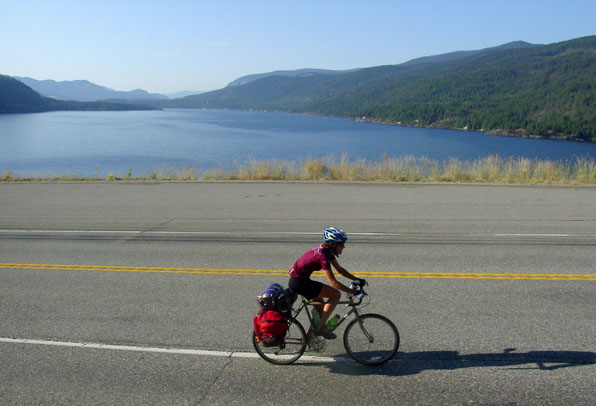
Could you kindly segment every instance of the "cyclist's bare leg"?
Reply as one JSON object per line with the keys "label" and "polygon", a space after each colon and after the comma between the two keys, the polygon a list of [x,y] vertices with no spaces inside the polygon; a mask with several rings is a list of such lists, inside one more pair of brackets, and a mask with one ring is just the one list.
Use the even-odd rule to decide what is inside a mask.
{"label": "cyclist's bare leg", "polygon": [[[336,306],[339,301],[341,297],[341,293],[336,289],[328,285],[323,284],[323,286],[318,296],[311,301],[320,302],[325,302],[323,303],[313,305],[317,310],[319,314],[320,318],[319,325],[314,327],[320,329],[325,328],[326,323],[330,315]],[[307,336],[307,341],[311,339],[314,332],[312,326],[308,329]],[[327,299],[326,301],[323,299]]]}
{"label": "cyclist's bare leg", "polygon": [[316,299],[321,299],[326,298],[328,299],[324,305],[317,305],[322,307],[322,313],[318,308],[320,316],[320,321],[319,328],[324,328],[325,325],[329,317],[338,303],[341,297],[341,293],[336,289],[330,286],[323,284],[321,291]]}

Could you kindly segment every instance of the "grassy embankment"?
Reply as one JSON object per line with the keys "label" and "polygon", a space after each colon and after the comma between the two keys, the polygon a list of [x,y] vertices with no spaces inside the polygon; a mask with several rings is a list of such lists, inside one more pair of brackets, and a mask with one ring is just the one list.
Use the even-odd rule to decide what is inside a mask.
{"label": "grassy embankment", "polygon": [[26,177],[7,171],[0,175],[0,181],[8,182],[29,181],[187,181],[262,180],[311,181],[373,181],[396,182],[469,182],[527,184],[596,184],[596,161],[588,158],[577,158],[566,162],[524,159],[504,159],[494,156],[471,161],[452,159],[444,162],[430,159],[409,157],[401,158],[384,157],[378,161],[350,160],[346,155],[339,159],[328,157],[320,160],[306,159],[295,161],[254,161],[229,170],[215,168],[206,172],[193,168],[171,169],[160,169],[141,176],[133,176],[131,170],[124,174],[118,175],[112,173],[105,176],[80,177],[70,175]]}

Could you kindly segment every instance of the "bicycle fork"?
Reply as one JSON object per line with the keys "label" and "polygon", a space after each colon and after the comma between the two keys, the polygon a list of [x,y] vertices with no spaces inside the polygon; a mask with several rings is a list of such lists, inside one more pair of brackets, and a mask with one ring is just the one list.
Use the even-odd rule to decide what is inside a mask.
{"label": "bicycle fork", "polygon": [[368,332],[364,325],[362,318],[359,313],[355,308],[354,310],[358,324],[360,327],[363,333],[367,339],[369,343],[374,343],[374,336]]}

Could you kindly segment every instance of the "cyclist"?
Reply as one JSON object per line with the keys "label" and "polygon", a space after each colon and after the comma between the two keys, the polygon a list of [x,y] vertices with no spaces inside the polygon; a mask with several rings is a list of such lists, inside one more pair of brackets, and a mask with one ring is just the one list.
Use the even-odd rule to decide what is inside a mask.
{"label": "cyclist", "polygon": [[[290,269],[289,287],[297,293],[309,300],[320,299],[326,303],[314,306],[320,315],[320,321],[319,325],[314,333],[328,339],[336,338],[335,334],[326,329],[325,325],[327,320],[339,301],[341,296],[340,290],[352,295],[357,292],[337,281],[333,272],[331,266],[341,275],[353,281],[358,281],[363,287],[366,283],[364,279],[357,278],[338,264],[336,257],[342,254],[347,237],[343,230],[329,227],[323,230],[323,243],[317,247],[311,249],[301,256]],[[313,272],[322,269],[330,285],[311,280],[310,277]],[[307,336],[310,338],[313,332],[310,328]]]}

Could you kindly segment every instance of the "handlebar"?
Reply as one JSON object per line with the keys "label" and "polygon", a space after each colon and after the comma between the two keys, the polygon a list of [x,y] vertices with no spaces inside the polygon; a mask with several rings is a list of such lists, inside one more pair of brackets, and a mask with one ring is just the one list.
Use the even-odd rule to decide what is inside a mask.
{"label": "handlebar", "polygon": [[357,303],[355,300],[354,303],[356,305],[360,305],[364,297],[368,294],[364,291],[363,286],[360,285],[359,281],[353,281],[350,285],[350,289],[356,290],[356,294],[348,296],[351,302],[355,299],[357,299]]}

